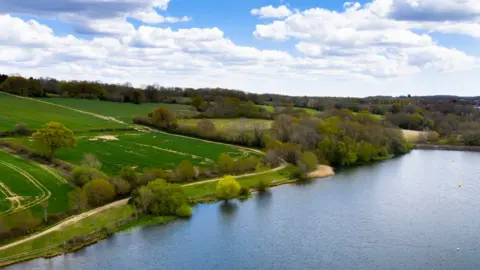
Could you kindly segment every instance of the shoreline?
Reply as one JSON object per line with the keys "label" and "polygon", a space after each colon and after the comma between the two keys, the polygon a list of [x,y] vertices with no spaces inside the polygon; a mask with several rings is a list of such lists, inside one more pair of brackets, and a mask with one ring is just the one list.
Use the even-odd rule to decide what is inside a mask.
{"label": "shoreline", "polygon": [[480,152],[480,147],[478,146],[463,146],[447,145],[443,145],[423,144],[415,144],[413,149],[426,150],[439,150],[458,151],[459,151]]}
{"label": "shoreline", "polygon": [[[25,254],[18,254],[20,257],[11,256],[11,260],[0,262],[0,267],[4,267],[8,265],[12,265],[26,261],[42,258],[48,259],[77,251],[83,248],[104,240],[114,234],[145,226],[164,224],[173,221],[171,220],[165,221],[158,217],[154,216],[143,216],[136,219],[132,219],[117,230],[107,234],[98,234],[88,241],[77,244],[66,249],[60,248],[45,250],[40,249],[40,252],[34,250]],[[331,176],[335,174],[332,167],[325,165],[318,165],[316,170],[308,174],[313,176],[313,178],[322,178]],[[213,203],[219,202],[219,200],[209,195],[205,195],[205,196],[194,199],[194,205],[198,204]],[[288,184],[295,183],[295,180],[289,179],[278,179],[272,183],[271,188]],[[158,223],[154,221],[158,219]],[[238,181],[241,182],[241,177]],[[252,190],[256,193],[255,189]]]}

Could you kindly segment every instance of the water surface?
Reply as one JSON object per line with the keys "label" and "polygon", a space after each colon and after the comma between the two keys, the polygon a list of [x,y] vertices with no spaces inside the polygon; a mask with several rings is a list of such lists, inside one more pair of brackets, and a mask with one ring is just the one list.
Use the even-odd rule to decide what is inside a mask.
{"label": "water surface", "polygon": [[151,226],[119,234],[75,253],[49,259],[40,259],[12,266],[6,269],[104,269],[108,270],[131,269],[480,269],[480,153],[445,151],[416,150],[400,158],[372,165],[344,171],[333,177],[318,180],[309,185],[289,185],[275,188],[268,195],[256,196],[249,200],[226,205],[222,203],[201,205],[194,208],[194,216],[188,221],[176,221],[166,225]]}

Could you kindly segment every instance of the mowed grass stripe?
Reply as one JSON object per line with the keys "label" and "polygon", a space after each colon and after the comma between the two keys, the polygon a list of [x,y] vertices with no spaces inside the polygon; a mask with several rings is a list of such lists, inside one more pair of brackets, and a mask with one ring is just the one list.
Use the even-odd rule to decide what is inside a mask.
{"label": "mowed grass stripe", "polygon": [[184,160],[189,160],[193,165],[208,166],[212,166],[221,153],[227,152],[234,157],[244,157],[250,154],[256,154],[246,150],[232,146],[214,143],[157,132],[145,133],[126,133],[114,132],[112,133],[104,133],[103,135],[115,136],[116,140],[111,140],[95,139],[98,134],[94,136],[83,135],[78,137],[78,143],[76,148],[72,149],[62,149],[58,151],[57,157],[63,160],[79,165],[83,158],[84,153],[92,153],[103,163],[102,170],[111,175],[117,174],[123,165],[138,166],[137,171],[142,171],[143,168],[151,168],[174,169],[178,164]]}
{"label": "mowed grass stripe", "polygon": [[128,123],[132,122],[133,117],[138,116],[146,116],[159,106],[166,107],[178,116],[191,116],[197,113],[195,108],[189,105],[175,104],[149,103],[138,104],[114,102],[93,100],[62,98],[44,98],[40,100],[65,106],[76,109],[114,118]]}
{"label": "mowed grass stripe", "polygon": [[[68,207],[68,193],[74,189],[71,186],[58,178],[59,176],[55,177],[52,173],[47,171],[38,164],[10,154],[2,151],[0,151],[0,159],[2,162],[0,169],[7,168],[11,171],[4,171],[9,174],[3,174],[1,175],[15,177],[16,181],[7,183],[3,180],[4,176],[1,180],[13,191],[19,196],[34,196],[38,198],[45,192],[45,196],[49,196],[48,201],[48,213],[57,213],[66,211]],[[32,206],[32,210],[36,213],[41,214],[42,210],[40,206],[30,205],[28,201],[26,205]],[[26,175],[34,179],[33,182]],[[36,200],[37,204],[42,200]],[[40,187],[37,187],[34,183],[35,182]],[[28,189],[22,187],[27,185]],[[5,166],[6,162],[10,165]]]}
{"label": "mowed grass stripe", "polygon": [[26,123],[30,129],[39,129],[45,124],[51,121],[60,122],[70,129],[78,131],[83,131],[91,129],[108,128],[118,128],[125,127],[125,125],[68,109],[30,99],[14,96],[0,91],[0,131],[11,130],[16,123]]}

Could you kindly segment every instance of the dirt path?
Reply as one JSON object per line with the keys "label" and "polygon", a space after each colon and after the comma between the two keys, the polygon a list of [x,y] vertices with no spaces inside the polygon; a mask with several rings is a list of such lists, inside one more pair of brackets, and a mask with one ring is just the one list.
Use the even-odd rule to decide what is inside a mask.
{"label": "dirt path", "polygon": [[73,224],[83,219],[96,214],[110,208],[115,207],[121,206],[127,204],[129,198],[117,201],[92,210],[81,214],[73,216],[54,226],[46,230],[26,238],[6,245],[0,247],[0,250],[3,250],[32,240],[62,228],[69,225]]}
{"label": "dirt path", "polygon": [[[83,219],[91,216],[110,208],[117,207],[127,204],[127,203],[130,198],[125,198],[127,199],[120,200],[89,211],[78,215],[73,216],[50,228],[46,230],[26,238],[0,247],[0,250],[3,250],[32,240],[67,226],[75,223]],[[246,174],[237,177],[237,179],[251,176],[260,175],[272,172],[278,171],[285,168],[287,166],[282,164],[282,166],[269,170],[263,172]],[[214,182],[219,180],[222,178],[214,178],[216,179],[211,179],[192,183],[183,185],[183,186],[187,186],[200,185],[205,183]]]}

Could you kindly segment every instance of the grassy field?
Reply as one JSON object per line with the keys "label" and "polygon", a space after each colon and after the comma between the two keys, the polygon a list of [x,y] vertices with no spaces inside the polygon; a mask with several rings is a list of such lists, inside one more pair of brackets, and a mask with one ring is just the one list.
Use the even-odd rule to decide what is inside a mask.
{"label": "grassy field", "polygon": [[9,214],[27,208],[31,208],[34,213],[40,214],[43,211],[39,204],[44,201],[48,201],[48,213],[58,213],[67,210],[68,202],[68,194],[72,189],[70,185],[62,178],[50,169],[2,151],[0,151],[0,192],[3,198],[0,202],[0,215]]}
{"label": "grassy field", "polygon": [[[214,123],[217,130],[222,131],[229,132],[233,132],[237,131],[241,129],[244,130],[253,130],[254,125],[260,125],[261,127],[266,129],[270,128],[272,122],[271,120],[255,119],[237,118],[235,119],[210,119]],[[202,119],[180,119],[178,122],[179,125],[196,126],[198,121]]]}
{"label": "grassy field", "polygon": [[133,207],[129,205],[123,205],[123,206],[112,208],[81,220],[73,224],[68,225],[61,229],[47,234],[32,240],[7,249],[0,252],[0,257],[7,257],[27,252],[30,252],[43,249],[47,247],[61,244],[75,236],[85,235],[107,226],[113,222],[129,216],[134,213]]}
{"label": "grassy field", "polygon": [[0,92],[0,131],[12,130],[13,126],[18,123],[27,123],[30,129],[38,129],[46,123],[52,121],[60,122],[72,130],[83,130],[103,128],[114,128],[125,127],[125,125],[99,118],[96,117],[53,105],[47,104],[33,100],[25,99]]}
{"label": "grassy field", "polygon": [[[303,110],[309,114],[313,116],[321,112],[314,109],[308,108],[293,107],[295,108],[293,109],[298,109]],[[274,112],[275,111],[275,107],[270,105],[258,105],[261,107],[265,109],[270,112]]]}
{"label": "grassy field", "polygon": [[[123,165],[137,166],[137,171],[141,172],[143,168],[152,168],[173,169],[184,160],[188,160],[195,165],[209,166],[214,164],[218,158],[220,154],[224,152],[228,153],[233,157],[245,157],[254,153],[247,150],[226,145],[214,143],[157,132],[146,133],[144,132],[111,132],[107,133],[87,133],[77,136],[77,147],[73,149],[63,149],[59,150],[56,156],[61,159],[77,165],[81,163],[84,153],[92,153],[103,163],[102,170],[111,175],[116,174]],[[22,141],[28,145],[31,144],[28,138],[24,138]]]}
{"label": "grassy field", "polygon": [[420,138],[420,136],[424,135],[425,132],[412,130],[402,130],[403,134],[407,141],[412,142],[417,142]]}
{"label": "grassy field", "polygon": [[146,116],[156,108],[161,106],[166,107],[176,114],[177,117],[186,116],[192,116],[196,114],[196,109],[190,105],[174,104],[168,104],[146,103],[138,105],[137,104],[112,102],[95,100],[76,99],[64,98],[47,98],[42,100],[76,109],[90,112],[114,118],[128,123],[132,122],[133,117],[138,116]]}

